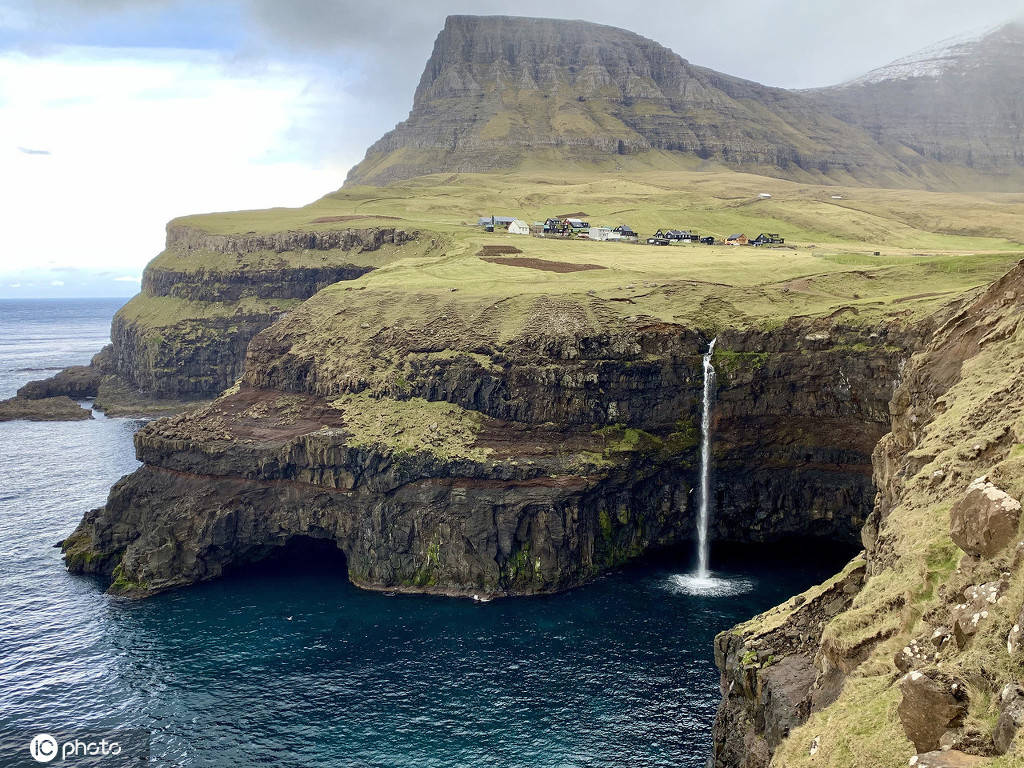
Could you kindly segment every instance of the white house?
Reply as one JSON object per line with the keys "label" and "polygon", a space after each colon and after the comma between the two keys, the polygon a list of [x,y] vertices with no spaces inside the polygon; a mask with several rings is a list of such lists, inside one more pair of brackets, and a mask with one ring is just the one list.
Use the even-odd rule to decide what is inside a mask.
{"label": "white house", "polygon": [[508,226],[508,232],[512,234],[525,235],[530,235],[530,230],[528,224],[522,220],[518,219],[514,219]]}
{"label": "white house", "polygon": [[[600,241],[604,241],[612,239],[618,239],[620,237],[619,233],[614,233],[610,227],[598,226],[592,226],[589,230],[588,236],[591,240]],[[617,236],[613,238],[613,234]]]}

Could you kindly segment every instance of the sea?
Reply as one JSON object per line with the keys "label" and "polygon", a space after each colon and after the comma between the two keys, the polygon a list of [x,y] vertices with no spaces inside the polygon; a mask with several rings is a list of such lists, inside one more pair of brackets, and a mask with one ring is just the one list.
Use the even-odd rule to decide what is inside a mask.
{"label": "sea", "polygon": [[[721,692],[712,654],[714,635],[826,577],[840,567],[843,557],[820,547],[712,550],[711,565],[721,589],[689,590],[685,576],[695,565],[689,548],[606,575],[587,586],[558,595],[477,602],[471,600],[362,592],[347,581],[343,558],[282,559],[205,584],[138,601],[108,596],[95,578],[68,574],[55,545],[72,531],[85,512],[102,505],[112,484],[138,467],[131,440],[142,421],[104,418],[58,423],[0,422],[0,741],[14,747],[0,753],[0,767],[39,765],[29,751],[43,733],[64,746],[85,734],[144,734],[151,766],[550,767],[705,767],[710,750],[711,729]],[[108,340],[110,319],[123,299],[0,301],[0,397],[10,397],[22,383],[88,360]],[[120,765],[112,755],[94,764]]]}

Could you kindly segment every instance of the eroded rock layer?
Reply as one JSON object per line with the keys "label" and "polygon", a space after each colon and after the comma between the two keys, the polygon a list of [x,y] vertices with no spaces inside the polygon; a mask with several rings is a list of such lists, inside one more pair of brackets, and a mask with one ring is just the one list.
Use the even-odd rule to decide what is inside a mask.
{"label": "eroded rock layer", "polygon": [[[693,538],[703,352],[709,339],[676,325],[619,319],[598,330],[578,327],[585,308],[574,298],[553,308],[544,296],[529,314],[538,322],[508,336],[499,316],[458,325],[448,304],[423,297],[407,301],[400,316],[387,315],[388,297],[337,285],[254,338],[240,388],[198,411],[149,424],[136,438],[137,454],[146,466],[114,487],[107,506],[90,514],[65,545],[69,568],[112,576],[114,590],[138,595],[216,577],[228,566],[262,557],[295,536],[331,539],[346,554],[352,581],[365,587],[465,594],[522,594],[565,589],[657,548]],[[898,329],[848,327],[835,320],[792,322],[774,331],[722,333],[715,361],[722,372],[716,421],[716,538],[767,541],[799,533],[853,541],[870,508],[869,451],[887,425],[886,404],[915,335]]]}

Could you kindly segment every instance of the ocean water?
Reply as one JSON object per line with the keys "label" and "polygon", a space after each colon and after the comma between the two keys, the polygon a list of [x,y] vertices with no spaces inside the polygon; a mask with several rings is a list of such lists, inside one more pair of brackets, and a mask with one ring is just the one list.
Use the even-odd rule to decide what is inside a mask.
{"label": "ocean water", "polygon": [[[67,574],[54,544],[74,529],[83,512],[102,504],[112,483],[138,466],[130,442],[137,420],[101,419],[70,423],[0,422],[0,736],[26,740],[23,753],[0,753],[0,765],[32,765],[27,740],[31,734],[141,729],[149,733],[152,766],[630,766],[705,766],[719,692],[712,652],[713,635],[831,574],[842,559],[819,548],[712,551],[712,569],[726,587],[703,593],[681,577],[693,567],[687,552],[605,576],[586,587],[561,595],[480,603],[434,597],[396,596],[360,591],[346,582],[343,559],[305,553],[241,571],[219,581],[137,602],[108,597],[95,579]],[[47,370],[84,362],[103,344],[118,301],[0,302],[0,397]]]}

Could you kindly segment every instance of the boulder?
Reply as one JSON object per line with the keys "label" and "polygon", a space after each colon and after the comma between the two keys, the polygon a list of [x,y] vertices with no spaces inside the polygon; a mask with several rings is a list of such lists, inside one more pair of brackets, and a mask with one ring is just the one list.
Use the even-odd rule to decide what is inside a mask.
{"label": "boulder", "polygon": [[1000,692],[1000,714],[993,735],[993,742],[998,753],[1005,754],[1011,750],[1017,733],[1024,724],[1024,689],[1020,685],[1006,684]]}
{"label": "boulder", "polygon": [[963,497],[953,507],[951,512],[950,535],[954,542],[968,554],[981,557],[991,557],[1009,545],[1016,537],[1021,509],[1020,503],[990,482],[984,476],[972,482]]}
{"label": "boulder", "polygon": [[952,615],[954,619],[953,634],[959,649],[963,650],[978,631],[979,625],[989,618],[991,610],[1002,596],[1008,587],[1008,580],[1004,578],[998,581],[994,581],[966,588],[963,593],[965,602],[956,605],[953,609]]}
{"label": "boulder", "polygon": [[910,758],[909,765],[915,768],[971,768],[982,765],[987,762],[985,758],[955,750],[938,750],[916,755]]}
{"label": "boulder", "polygon": [[899,684],[903,697],[897,711],[907,737],[915,746],[919,753],[929,752],[939,749],[942,736],[948,731],[961,725],[967,712],[968,700],[966,689],[963,683],[943,673],[936,671],[929,672],[911,671],[902,677]]}

